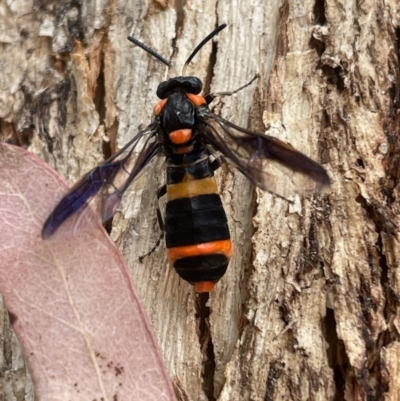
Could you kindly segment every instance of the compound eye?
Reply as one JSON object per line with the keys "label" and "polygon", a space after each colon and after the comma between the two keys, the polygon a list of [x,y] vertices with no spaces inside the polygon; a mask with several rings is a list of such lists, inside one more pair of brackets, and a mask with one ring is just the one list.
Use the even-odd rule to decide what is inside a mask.
{"label": "compound eye", "polygon": [[155,116],[159,115],[162,111],[168,99],[163,99],[154,107],[153,114]]}
{"label": "compound eye", "polygon": [[186,94],[189,99],[194,105],[198,107],[199,106],[206,104],[206,101],[204,97],[190,93],[188,93]]}

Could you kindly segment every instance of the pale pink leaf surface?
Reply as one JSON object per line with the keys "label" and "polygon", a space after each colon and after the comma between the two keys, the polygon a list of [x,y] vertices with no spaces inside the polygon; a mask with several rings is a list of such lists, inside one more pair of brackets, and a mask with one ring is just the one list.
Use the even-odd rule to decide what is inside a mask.
{"label": "pale pink leaf surface", "polygon": [[[162,361],[146,315],[137,297],[130,275],[119,251],[110,240],[100,225],[94,229],[77,231],[74,235],[42,241],[40,234],[43,223],[52,209],[67,189],[67,184],[57,173],[35,156],[19,148],[0,143],[0,224],[2,231],[0,238],[0,291],[4,297],[12,318],[13,327],[19,339],[29,368],[34,380],[38,401],[96,400],[121,401],[135,400],[146,401],[174,400],[173,391]],[[85,214],[80,222],[82,226],[96,224]]]}

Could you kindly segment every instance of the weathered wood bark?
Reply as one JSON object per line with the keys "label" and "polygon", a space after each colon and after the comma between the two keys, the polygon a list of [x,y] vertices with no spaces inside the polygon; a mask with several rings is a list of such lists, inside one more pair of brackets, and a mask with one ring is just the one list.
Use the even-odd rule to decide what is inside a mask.
{"label": "weathered wood bark", "polygon": [[[214,110],[235,123],[280,137],[327,167],[333,183],[330,196],[296,200],[293,205],[255,189],[235,170],[226,166],[217,174],[236,250],[228,272],[208,300],[201,298],[167,266],[164,245],[140,265],[137,257],[152,248],[159,235],[155,212],[155,189],[164,182],[162,167],[153,163],[132,186],[114,220],[111,234],[125,255],[159,341],[170,374],[181,400],[398,400],[400,392],[398,361],[400,355],[399,184],[400,72],[400,8],[397,0],[311,0],[282,2],[217,0],[126,2],[24,2],[0,3],[1,82],[0,109],[2,139],[21,143],[53,165],[72,182],[125,143],[150,120],[157,86],[166,76],[165,67],[125,39],[130,33],[174,61],[177,72],[195,45],[219,23],[228,22],[229,28],[220,35],[217,43],[205,47],[187,72],[204,80],[206,92],[235,89],[259,72],[259,81],[233,97],[215,100]],[[5,346],[1,366],[2,397],[6,400],[30,398],[17,385],[20,363],[11,364],[18,352],[15,344]]]}

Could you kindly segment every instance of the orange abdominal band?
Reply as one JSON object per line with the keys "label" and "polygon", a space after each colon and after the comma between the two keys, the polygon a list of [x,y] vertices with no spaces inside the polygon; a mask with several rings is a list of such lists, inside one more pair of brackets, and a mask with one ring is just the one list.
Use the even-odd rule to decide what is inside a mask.
{"label": "orange abdominal band", "polygon": [[213,282],[209,282],[203,281],[205,282],[198,282],[194,284],[194,288],[197,293],[206,293],[212,291],[214,287],[214,283]]}
{"label": "orange abdominal band", "polygon": [[195,106],[200,106],[207,103],[204,97],[197,95],[189,93],[186,94],[189,99]]}
{"label": "orange abdominal band", "polygon": [[233,249],[232,244],[230,239],[224,240],[216,241],[200,244],[185,246],[169,248],[167,252],[170,263],[174,264],[176,260],[187,257],[205,255],[218,253],[219,254],[224,254],[227,258],[231,257],[233,253]]}
{"label": "orange abdominal band", "polygon": [[201,179],[193,180],[187,175],[186,175],[183,182],[167,185],[167,196],[168,202],[175,199],[186,198],[190,198],[195,196],[216,193],[218,193],[218,190],[215,179],[214,177],[208,177]]}
{"label": "orange abdominal band", "polygon": [[168,135],[171,142],[177,145],[185,144],[186,143],[191,139],[192,135],[192,130],[190,129],[181,129],[169,133]]}

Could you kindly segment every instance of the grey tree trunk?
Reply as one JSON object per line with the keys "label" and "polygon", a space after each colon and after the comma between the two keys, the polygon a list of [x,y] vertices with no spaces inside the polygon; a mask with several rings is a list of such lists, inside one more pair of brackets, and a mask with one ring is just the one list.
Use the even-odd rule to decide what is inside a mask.
{"label": "grey tree trunk", "polygon": [[[400,8],[397,0],[253,1],[222,0],[162,1],[35,1],[0,2],[0,124],[2,138],[26,146],[59,170],[71,183],[110,154],[122,147],[136,132],[150,122],[157,85],[168,76],[177,75],[190,52],[218,23],[229,23],[213,45],[207,44],[191,65],[187,74],[199,76],[205,84],[205,92],[237,89],[259,72],[260,80],[232,97],[219,98],[212,104],[215,112],[239,125],[277,136],[324,165],[332,178],[332,193],[328,196],[296,200],[294,205],[253,188],[241,174],[225,165],[217,175],[236,251],[228,271],[208,299],[194,295],[193,289],[168,266],[164,244],[141,264],[137,259],[154,245],[159,235],[155,211],[155,189],[164,182],[164,171],[158,162],[150,166],[132,186],[114,220],[112,234],[128,262],[137,287],[149,315],[179,400],[399,400],[400,388],[398,361],[400,357],[399,188],[400,71]],[[1,323],[0,400],[34,399],[16,342],[7,323]],[[173,61],[176,70],[167,72],[163,65],[125,39],[130,33]]]}

